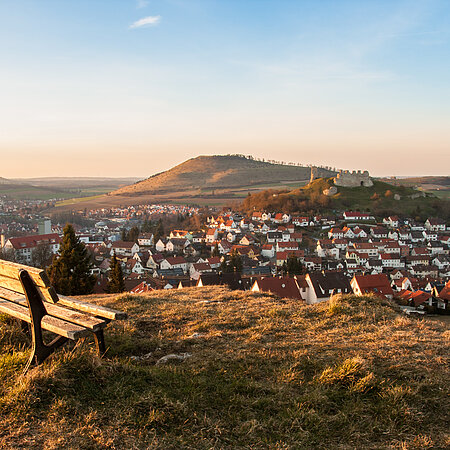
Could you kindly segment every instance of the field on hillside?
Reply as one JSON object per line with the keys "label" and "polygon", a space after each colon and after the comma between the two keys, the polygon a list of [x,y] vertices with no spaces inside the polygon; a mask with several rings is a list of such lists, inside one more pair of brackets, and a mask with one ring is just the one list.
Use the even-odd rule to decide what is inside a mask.
{"label": "field on hillside", "polygon": [[0,184],[0,196],[4,195],[11,199],[18,200],[36,200],[67,199],[82,198],[96,196],[107,193],[115,189],[124,184],[132,182],[135,179],[129,179],[77,178],[47,178],[8,180]]}
{"label": "field on hillside", "polygon": [[[401,316],[390,303],[371,297],[345,297],[314,306],[304,306],[293,300],[281,300],[273,296],[226,290],[222,288],[191,288],[178,291],[160,291],[151,294],[93,297],[88,300],[128,311],[130,321],[109,325],[106,334],[108,353],[106,358],[98,359],[89,340],[59,351],[42,366],[22,377],[21,373],[28,356],[28,344],[17,323],[4,316],[0,316],[0,447],[9,448],[286,448],[397,448],[402,449],[445,448],[449,446],[449,378],[448,325],[441,322],[411,319]],[[182,355],[184,360],[164,364],[157,361],[170,354]]]}

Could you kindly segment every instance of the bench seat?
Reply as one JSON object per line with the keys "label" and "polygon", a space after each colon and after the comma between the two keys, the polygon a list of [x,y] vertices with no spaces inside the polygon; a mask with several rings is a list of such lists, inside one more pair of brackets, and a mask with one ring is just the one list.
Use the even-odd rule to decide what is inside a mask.
{"label": "bench seat", "polygon": [[[73,298],[57,294],[43,270],[15,263],[0,260],[0,312],[22,321],[24,331],[29,327],[25,324],[31,324],[31,328],[33,343],[33,352],[25,369],[25,373],[30,366],[40,364],[55,350],[69,339],[74,340],[93,334],[97,349],[102,356],[106,351],[103,333],[103,329],[113,320],[124,320],[128,317],[126,313]],[[49,344],[44,343],[41,330],[46,330],[59,336]]]}

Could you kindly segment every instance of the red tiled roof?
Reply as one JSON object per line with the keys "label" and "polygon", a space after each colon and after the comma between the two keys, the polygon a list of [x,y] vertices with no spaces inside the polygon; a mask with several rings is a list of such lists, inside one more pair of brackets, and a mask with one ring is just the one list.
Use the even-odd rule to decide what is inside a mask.
{"label": "red tiled roof", "polygon": [[62,240],[57,233],[52,233],[50,234],[37,235],[18,237],[10,238],[9,240],[12,245],[14,249],[29,248],[33,248],[41,243],[48,244],[61,244]]}
{"label": "red tiled roof", "polygon": [[393,295],[393,291],[388,278],[386,274],[377,274],[375,275],[355,275],[354,278],[360,289],[362,293],[374,293],[384,295]]}
{"label": "red tiled roof", "polygon": [[255,281],[261,292],[270,292],[277,295],[282,298],[291,298],[296,299],[303,300],[300,291],[299,286],[294,278],[286,277],[279,278],[271,277],[266,278],[262,278]]}

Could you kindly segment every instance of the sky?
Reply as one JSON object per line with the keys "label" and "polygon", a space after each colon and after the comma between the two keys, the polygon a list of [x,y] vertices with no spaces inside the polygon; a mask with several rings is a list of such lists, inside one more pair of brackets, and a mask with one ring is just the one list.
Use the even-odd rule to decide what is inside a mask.
{"label": "sky", "polygon": [[450,0],[20,0],[0,0],[0,177],[82,176],[147,177],[198,155],[235,153],[250,154],[254,157],[370,171],[373,176],[450,175]]}

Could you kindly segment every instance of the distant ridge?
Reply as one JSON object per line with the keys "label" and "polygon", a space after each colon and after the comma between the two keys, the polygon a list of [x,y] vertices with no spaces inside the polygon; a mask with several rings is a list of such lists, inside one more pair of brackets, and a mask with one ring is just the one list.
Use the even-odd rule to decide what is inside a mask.
{"label": "distant ridge", "polygon": [[[311,168],[306,166],[300,166],[256,160],[242,155],[215,155],[213,156],[199,156],[188,160],[171,169],[129,186],[123,187],[109,194],[115,196],[131,196],[149,194],[157,194],[187,190],[224,189],[232,189],[249,187],[264,184],[271,184],[285,182],[297,182],[309,180]],[[322,168],[315,168],[318,176],[328,177],[333,176],[337,172]]]}

